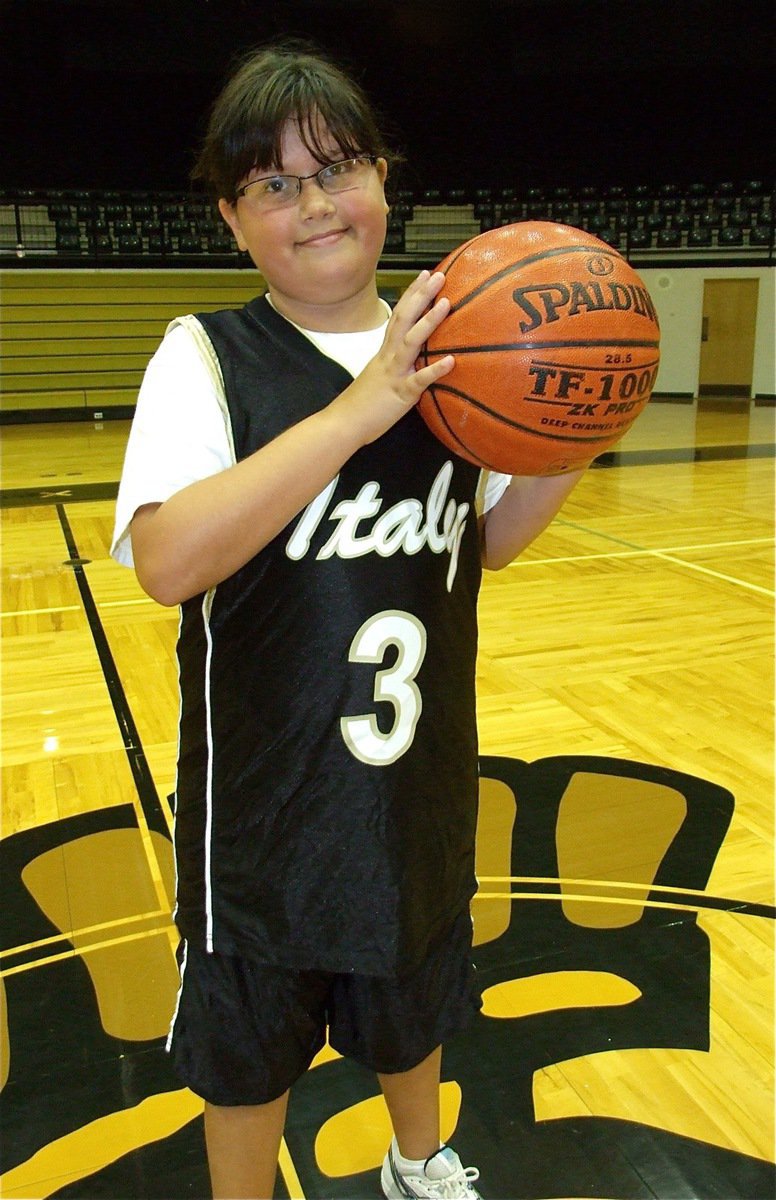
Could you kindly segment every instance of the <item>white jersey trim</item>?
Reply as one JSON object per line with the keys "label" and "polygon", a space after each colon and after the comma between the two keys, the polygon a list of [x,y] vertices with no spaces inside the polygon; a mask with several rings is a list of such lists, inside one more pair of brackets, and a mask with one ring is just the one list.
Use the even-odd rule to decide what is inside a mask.
{"label": "white jersey trim", "polygon": [[213,798],[214,748],[212,714],[211,671],[213,648],[212,636],[210,628],[210,615],[216,590],[215,586],[206,593],[202,606],[203,623],[207,641],[204,688],[206,708],[206,730],[208,755],[206,779],[206,818],[204,848],[205,857],[204,868],[205,909],[206,923],[206,949],[209,954],[213,952],[213,897],[212,874]]}
{"label": "white jersey trim", "polygon": [[186,970],[188,951],[188,942],[183,939],[182,946],[182,958],[179,971],[179,985],[177,993],[174,1011],[171,1020],[166,1041],[165,1049],[169,1053],[171,1048],[174,1030],[178,1015],[182,996],[185,970]]}
{"label": "white jersey trim", "polygon": [[[180,761],[181,741],[181,723],[179,718],[177,725],[176,756],[176,769],[172,834],[173,859],[174,871],[174,893],[175,899],[172,911],[173,922],[177,920],[178,908],[177,902],[179,879],[176,830],[178,803],[178,770]],[[182,692],[180,662],[176,655],[176,664],[178,695],[178,713],[182,711]],[[178,630],[176,644],[179,644],[183,625],[183,609],[179,606],[178,619]]]}
{"label": "white jersey trim", "polygon": [[237,463],[230,414],[227,402],[221,366],[215,350],[205,329],[194,315],[189,314],[175,318],[168,326],[166,332],[168,333],[178,326],[185,328],[191,336],[210,375],[214,394],[224,419],[224,427],[230,449],[232,464]]}

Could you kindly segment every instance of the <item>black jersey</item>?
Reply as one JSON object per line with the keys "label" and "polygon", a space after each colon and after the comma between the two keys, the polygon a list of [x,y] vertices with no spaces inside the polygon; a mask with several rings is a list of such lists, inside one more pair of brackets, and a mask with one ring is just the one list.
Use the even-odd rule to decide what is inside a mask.
{"label": "black jersey", "polygon": [[[476,606],[481,572],[475,501],[479,470],[445,451],[413,409],[379,440],[359,450],[302,513],[233,576],[183,605],[179,646],[181,717],[175,828],[178,892],[176,920],[182,935],[218,950],[292,967],[392,976],[412,969],[473,896],[477,777],[475,706]],[[199,316],[220,362],[236,459],[242,459],[340,394],[353,378],[260,298],[240,310]]]}

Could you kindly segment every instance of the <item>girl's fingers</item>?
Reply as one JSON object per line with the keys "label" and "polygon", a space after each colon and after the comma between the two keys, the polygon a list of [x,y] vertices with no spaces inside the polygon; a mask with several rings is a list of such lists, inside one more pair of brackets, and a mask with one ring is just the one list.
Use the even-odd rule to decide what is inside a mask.
{"label": "girl's fingers", "polygon": [[444,273],[424,271],[420,273],[404,293],[394,309],[382,348],[375,361],[381,361],[395,383],[405,394],[405,402],[416,403],[421,393],[453,368],[454,362],[452,355],[445,356],[417,370],[417,361],[424,344],[446,317],[450,309],[450,300],[445,297],[435,299],[445,282]]}
{"label": "girl's fingers", "polygon": [[387,350],[399,351],[401,356],[407,355],[410,361],[414,361],[426,341],[446,317],[450,309],[450,300],[446,297],[442,297],[434,303],[420,290],[417,295],[418,305],[415,310],[408,306],[403,315],[403,320],[395,324],[393,329],[388,331],[384,345]]}
{"label": "girl's fingers", "polygon": [[432,332],[434,332],[448,314],[451,306],[448,297],[441,297],[414,325],[412,331],[413,336],[419,337],[421,342],[425,342]]}
{"label": "girl's fingers", "polygon": [[421,393],[452,370],[455,364],[454,355],[447,355],[415,372],[413,382]]}
{"label": "girl's fingers", "polygon": [[444,284],[445,278],[443,273],[437,272],[432,275],[427,271],[422,271],[409,286],[397,303],[393,312],[393,324],[409,326],[415,323],[433,301]]}

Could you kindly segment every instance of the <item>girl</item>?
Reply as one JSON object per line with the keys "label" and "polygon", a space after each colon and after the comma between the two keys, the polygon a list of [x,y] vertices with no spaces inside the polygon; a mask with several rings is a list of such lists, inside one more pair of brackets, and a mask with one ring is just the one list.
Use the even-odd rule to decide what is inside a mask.
{"label": "girl", "polygon": [[581,473],[538,479],[488,478],[436,442],[414,409],[422,391],[453,369],[451,356],[417,370],[417,353],[448,312],[440,274],[420,273],[391,311],[378,294],[376,271],[386,231],[388,154],[362,90],[321,55],[289,45],[262,49],[246,58],[215,103],[198,166],[240,248],[248,251],[268,290],[244,308],[174,321],[148,368],[133,423],[118,503],[114,555],[134,567],[145,590],[162,604],[182,606],[179,646],[181,712],[175,831],[182,983],[168,1046],[182,1080],[204,1099],[208,1158],[214,1197],[271,1197],[290,1087],[325,1042],[377,1072],[395,1131],[380,1176],[385,1196],[474,1197],[477,1173],[438,1141],[441,1043],[464,1028],[480,1004],[470,953],[477,787],[475,704],[476,604],[482,566],[504,567],[550,522]]}

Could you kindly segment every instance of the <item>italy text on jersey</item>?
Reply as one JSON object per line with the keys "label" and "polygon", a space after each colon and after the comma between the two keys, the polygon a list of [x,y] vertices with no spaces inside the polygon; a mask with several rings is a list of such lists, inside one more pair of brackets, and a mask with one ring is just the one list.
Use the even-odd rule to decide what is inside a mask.
{"label": "italy text on jersey", "polygon": [[[453,469],[453,463],[448,461],[440,469],[430,489],[426,503],[414,498],[402,500],[384,511],[379,482],[372,481],[365,484],[354,498],[341,501],[329,508],[338,483],[339,475],[307,506],[286,546],[286,555],[293,560],[303,559],[309,551],[313,537],[324,519],[336,522],[335,528],[316,556],[320,560],[336,556],[343,558],[357,558],[374,552],[386,558],[397,553],[416,554],[426,546],[435,554],[449,553],[450,561],[446,582],[447,590],[451,592],[457,571],[460,547],[470,507],[468,502],[458,503],[448,496]],[[370,528],[365,524],[375,518]]]}

